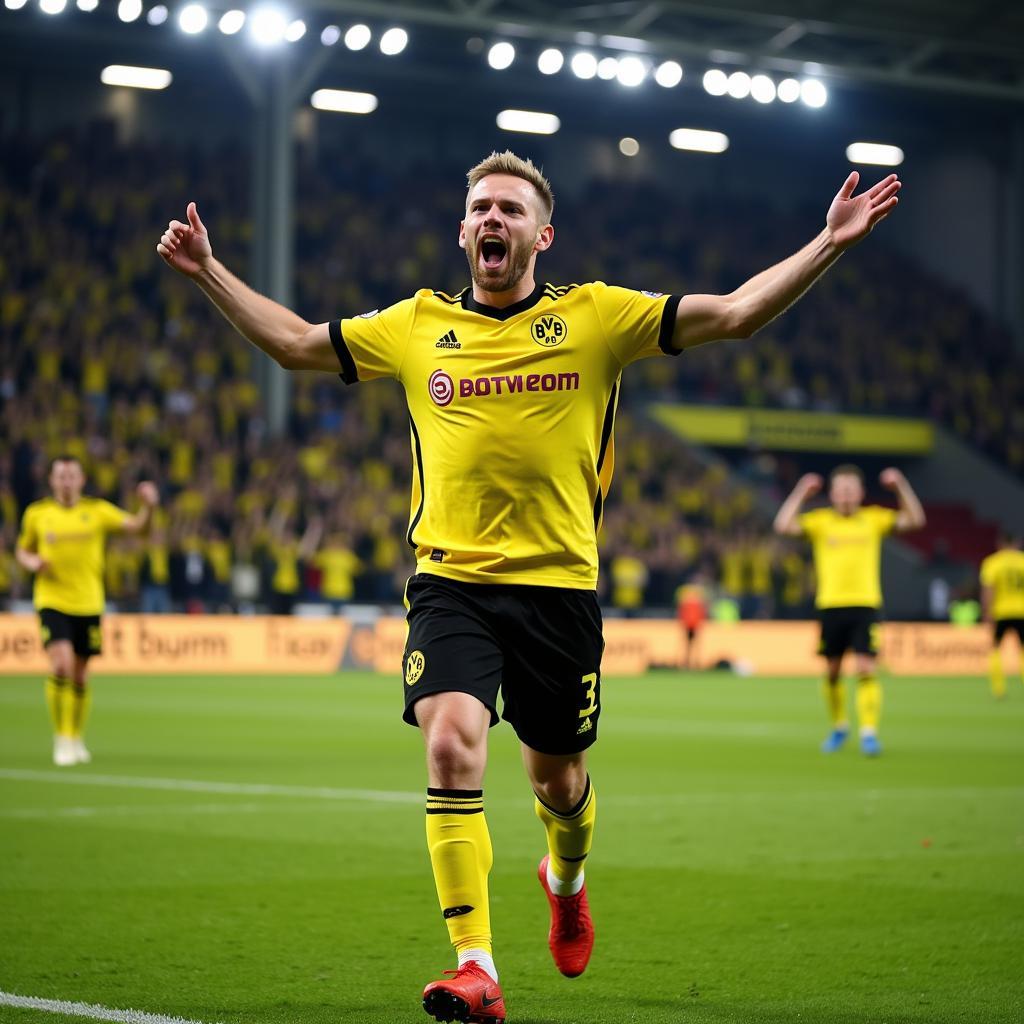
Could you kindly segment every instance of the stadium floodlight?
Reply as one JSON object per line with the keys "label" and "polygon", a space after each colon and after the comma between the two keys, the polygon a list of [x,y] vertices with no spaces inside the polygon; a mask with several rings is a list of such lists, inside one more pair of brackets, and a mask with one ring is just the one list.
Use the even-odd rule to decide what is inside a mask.
{"label": "stadium floodlight", "polygon": [[372,40],[372,34],[370,29],[366,24],[358,23],[349,27],[345,33],[344,40],[346,47],[350,50],[355,51],[359,51],[365,48]]}
{"label": "stadium floodlight", "polygon": [[636,156],[639,152],[640,147],[638,142],[635,138],[629,137],[623,137],[619,142],[618,146],[619,150],[624,156],[631,157]]}
{"label": "stadium floodlight", "polygon": [[102,83],[107,85],[154,90],[166,89],[172,83],[172,75],[170,71],[165,69],[120,65],[110,65],[102,69],[100,77]]}
{"label": "stadium floodlight", "polygon": [[313,107],[319,110],[344,113],[359,114],[368,114],[377,109],[378,99],[376,95],[369,93],[345,90],[323,88],[317,90],[312,94],[310,102]]}
{"label": "stadium floodlight", "polygon": [[511,66],[515,58],[515,48],[511,43],[502,41],[494,44],[490,48],[487,55],[487,61],[490,67],[496,70],[504,70]]}
{"label": "stadium floodlight", "polygon": [[597,74],[598,64],[597,60],[593,54],[587,51],[581,51],[574,54],[570,62],[570,66],[573,73],[580,79],[591,79]]}
{"label": "stadium floodlight", "polygon": [[904,159],[904,153],[901,148],[893,145],[867,142],[856,142],[850,144],[846,150],[847,159],[852,163],[895,167],[901,165]]}
{"label": "stadium floodlight", "polygon": [[143,9],[142,0],[121,0],[118,4],[117,12],[119,19],[127,23],[135,22],[142,15]]}
{"label": "stadium floodlight", "polygon": [[538,68],[540,72],[546,75],[551,75],[560,71],[564,63],[564,56],[561,50],[554,48],[547,48],[538,56]]}
{"label": "stadium floodlight", "polygon": [[84,12],[93,12],[98,6],[98,0],[76,0],[76,5],[78,9]]}
{"label": "stadium floodlight", "polygon": [[513,109],[505,109],[498,114],[496,120],[497,125],[501,130],[546,135],[555,134],[560,129],[560,120],[556,115],[548,113]]}
{"label": "stadium floodlight", "polygon": [[57,15],[63,12],[66,7],[67,0],[40,0],[39,6],[41,11],[49,16]]}
{"label": "stadium floodlight", "polygon": [[619,60],[616,77],[620,84],[629,88],[635,88],[642,84],[647,74],[647,68],[643,60],[635,56],[625,56]]}
{"label": "stadium floodlight", "polygon": [[727,92],[729,96],[738,99],[742,99],[746,97],[750,94],[751,84],[750,76],[745,72],[741,71],[736,71],[728,76],[727,85]]}
{"label": "stadium floodlight", "polygon": [[603,80],[609,80],[614,79],[617,75],[619,62],[617,58],[610,56],[602,58],[598,63],[597,68],[597,76]]}
{"label": "stadium floodlight", "polygon": [[801,90],[800,83],[796,79],[788,78],[779,82],[777,88],[777,96],[780,101],[784,103],[792,103],[799,99]]}
{"label": "stadium floodlight", "polygon": [[4,0],[4,7],[10,10],[18,10],[25,6],[28,0]]}
{"label": "stadium floodlight", "polygon": [[722,69],[713,68],[704,73],[702,83],[706,92],[713,96],[724,96],[728,90],[728,77]]}
{"label": "stadium floodlight", "polygon": [[153,26],[158,26],[166,22],[169,15],[168,8],[162,4],[158,4],[152,8],[147,12],[146,19],[149,24]]}
{"label": "stadium floodlight", "polygon": [[[190,3],[181,10],[178,17],[179,28],[187,34],[198,34],[206,29],[209,19],[209,15],[205,7],[197,3]],[[123,4],[128,0],[122,0]]]}
{"label": "stadium floodlight", "polygon": [[683,68],[678,62],[669,60],[662,63],[658,66],[655,72],[655,80],[657,84],[665,88],[671,88],[679,84],[683,77]]}
{"label": "stadium floodlight", "polygon": [[750,94],[753,99],[759,103],[766,104],[772,102],[776,97],[776,87],[774,81],[766,75],[759,74],[753,76],[750,83]]}
{"label": "stadium floodlight", "polygon": [[296,42],[304,36],[306,31],[306,25],[304,21],[300,19],[295,19],[287,27],[285,31],[284,37],[287,42]]}
{"label": "stadium floodlight", "polygon": [[729,145],[729,138],[724,134],[719,132],[687,128],[678,128],[671,132],[669,138],[670,144],[676,149],[689,151],[709,153],[720,153],[725,152]]}
{"label": "stadium floodlight", "polygon": [[341,31],[338,25],[327,25],[322,31],[320,36],[321,42],[324,46],[332,46],[336,44],[341,37]]}
{"label": "stadium floodlight", "polygon": [[819,108],[824,106],[827,101],[827,90],[823,83],[816,79],[805,79],[800,86],[800,95],[804,104],[813,108]]}
{"label": "stadium floodlight", "polygon": [[249,20],[251,37],[260,46],[271,46],[279,44],[283,39],[287,24],[285,16],[281,11],[273,7],[260,7],[253,12]]}
{"label": "stadium floodlight", "polygon": [[408,41],[408,33],[403,29],[399,27],[393,27],[388,29],[382,34],[379,45],[381,52],[386,55],[391,56],[399,54],[406,48]]}
{"label": "stadium floodlight", "polygon": [[219,30],[226,35],[233,35],[239,32],[244,26],[246,19],[246,15],[244,11],[237,9],[232,9],[224,13],[219,20],[218,25]]}

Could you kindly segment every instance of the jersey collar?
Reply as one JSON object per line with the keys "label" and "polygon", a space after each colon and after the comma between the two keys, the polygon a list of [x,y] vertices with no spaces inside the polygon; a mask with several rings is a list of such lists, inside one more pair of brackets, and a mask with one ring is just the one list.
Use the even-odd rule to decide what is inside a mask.
{"label": "jersey collar", "polygon": [[507,320],[513,316],[536,305],[544,295],[545,285],[539,282],[532,293],[522,300],[509,306],[500,308],[477,302],[473,297],[472,288],[467,288],[462,295],[462,306],[466,310],[501,321]]}

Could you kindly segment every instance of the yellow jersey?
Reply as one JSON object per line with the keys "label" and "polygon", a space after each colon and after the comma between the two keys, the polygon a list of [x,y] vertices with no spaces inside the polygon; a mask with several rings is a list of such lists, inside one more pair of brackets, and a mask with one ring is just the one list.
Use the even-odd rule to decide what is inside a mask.
{"label": "yellow jersey", "polygon": [[980,578],[982,585],[993,589],[991,613],[994,620],[1009,619],[1024,619],[1024,551],[1016,549],[1003,549],[985,558],[981,564]]}
{"label": "yellow jersey", "polygon": [[127,512],[102,499],[83,497],[74,505],[67,508],[51,497],[30,504],[25,510],[18,542],[19,547],[39,554],[48,564],[45,570],[35,575],[33,596],[36,609],[48,608],[71,615],[88,616],[102,614],[105,602],[104,583],[105,544],[108,534],[120,530],[128,516]]}
{"label": "yellow jersey", "polygon": [[322,550],[314,557],[313,562],[322,572],[321,595],[328,600],[351,600],[354,595],[355,576],[361,568],[361,561],[352,551],[341,547],[330,547]]}
{"label": "yellow jersey", "polygon": [[880,576],[881,540],[894,529],[897,514],[895,510],[878,506],[864,506],[847,517],[830,508],[817,509],[801,515],[799,520],[803,533],[811,540],[817,581],[816,607],[820,609],[843,607],[862,607],[879,608],[882,603]]}
{"label": "yellow jersey", "polygon": [[418,571],[466,582],[539,585],[594,590],[598,572],[597,534],[614,467],[613,424],[623,367],[641,357],[678,353],[671,345],[679,297],[593,283],[561,287],[539,284],[530,296],[502,310],[476,302],[469,287],[456,296],[424,290],[386,309],[329,324],[345,383],[391,376],[403,384],[410,414],[414,480],[407,540],[416,552]]}

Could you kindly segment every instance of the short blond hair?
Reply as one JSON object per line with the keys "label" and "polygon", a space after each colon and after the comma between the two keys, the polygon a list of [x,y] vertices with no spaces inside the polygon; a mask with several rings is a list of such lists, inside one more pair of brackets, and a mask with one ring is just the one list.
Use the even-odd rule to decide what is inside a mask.
{"label": "short blond hair", "polygon": [[489,156],[469,170],[467,174],[467,189],[469,193],[485,177],[494,174],[504,174],[518,177],[530,183],[534,188],[541,201],[544,223],[550,223],[554,206],[554,197],[551,185],[540,169],[529,158],[523,159],[509,150],[502,152],[493,151]]}

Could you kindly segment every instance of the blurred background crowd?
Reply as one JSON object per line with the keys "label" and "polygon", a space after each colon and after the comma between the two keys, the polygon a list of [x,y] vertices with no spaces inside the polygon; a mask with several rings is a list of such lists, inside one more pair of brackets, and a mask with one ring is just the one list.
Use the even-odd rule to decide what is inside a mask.
{"label": "blurred background crowd", "polygon": [[[254,354],[193,287],[164,268],[153,248],[163,225],[195,197],[219,257],[244,277],[251,232],[247,206],[249,169],[237,148],[179,153],[170,164],[155,147],[117,145],[100,124],[43,141],[6,140],[0,158],[0,432],[0,601],[28,593],[11,557],[22,510],[46,491],[47,460],[66,450],[82,459],[94,494],[130,507],[135,482],[150,477],[159,483],[164,504],[149,538],[113,540],[107,566],[108,597],[122,611],[290,611],[296,603],[399,602],[414,560],[405,539],[409,509],[410,457],[407,419],[399,386],[389,382],[347,388],[333,375],[295,374],[287,433],[271,437],[252,369]],[[766,480],[749,481],[667,435],[644,415],[650,400],[927,416],[945,425],[1014,473],[1024,474],[1024,368],[1005,336],[971,302],[879,242],[848,254],[800,304],[751,342],[709,346],[674,360],[651,359],[627,370],[616,432],[616,474],[601,537],[603,601],[625,613],[673,604],[680,585],[693,580],[735,601],[744,617],[808,615],[813,584],[805,545],[773,539],[758,482],[778,497],[801,469],[794,460],[769,461]],[[459,291],[467,280],[464,256],[455,243],[462,198],[462,167],[423,167],[398,173],[378,164],[321,160],[299,165],[295,308],[313,323],[384,306],[422,287]],[[658,291],[723,292],[802,245],[820,229],[820,211],[780,211],[760,203],[679,204],[652,186],[596,182],[556,204],[557,245],[541,259],[538,277],[557,283],[598,279]]]}

